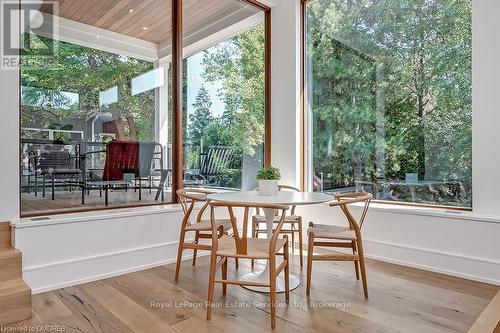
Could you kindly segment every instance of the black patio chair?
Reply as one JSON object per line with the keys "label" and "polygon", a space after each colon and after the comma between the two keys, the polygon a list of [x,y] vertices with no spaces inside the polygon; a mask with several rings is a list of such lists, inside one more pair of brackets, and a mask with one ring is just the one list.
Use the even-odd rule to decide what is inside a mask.
{"label": "black patio chair", "polygon": [[55,201],[55,190],[56,186],[69,186],[70,190],[72,189],[72,183],[76,180],[80,179],[82,172],[81,170],[75,167],[75,159],[68,151],[62,150],[45,150],[47,151],[42,151],[36,160],[36,166],[37,174],[42,175],[42,197],[45,197],[47,178],[50,180],[51,192],[51,199]]}
{"label": "black patio chair", "polygon": [[204,177],[207,181],[207,183],[217,183],[220,181],[220,177],[224,175],[227,171],[229,169],[234,165],[236,149],[234,147],[220,146],[212,146],[207,149],[205,153],[200,154],[201,156],[201,164],[200,175]]}
{"label": "black patio chair", "polygon": [[[160,177],[155,200],[159,200],[160,195],[163,202],[164,198],[164,187],[168,172],[163,169],[163,150],[160,144],[154,142],[148,143],[124,141],[111,141],[106,144],[105,149],[100,148],[91,143],[82,145],[86,149],[93,148],[83,153],[81,157],[82,163],[82,168],[85,178],[80,185],[82,188],[82,204],[85,204],[85,193],[89,194],[92,189],[99,189],[101,197],[104,190],[105,196],[105,205],[108,206],[108,191],[110,188],[127,190],[131,187],[139,191],[138,198],[142,201],[142,185],[144,181],[150,182],[147,187],[151,193],[153,186],[153,177]],[[131,184],[123,179],[123,174],[126,169],[134,170],[134,177]]]}

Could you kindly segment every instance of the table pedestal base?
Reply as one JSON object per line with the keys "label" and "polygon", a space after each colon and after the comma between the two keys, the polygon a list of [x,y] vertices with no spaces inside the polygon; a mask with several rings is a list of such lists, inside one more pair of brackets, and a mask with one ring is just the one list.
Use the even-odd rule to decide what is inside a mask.
{"label": "table pedestal base", "polygon": [[[245,203],[255,207],[261,207],[264,213],[266,222],[267,234],[267,239],[271,241],[273,234],[274,220],[277,210],[273,208],[262,208],[263,207],[273,207],[269,205],[283,205],[287,206],[315,204],[331,201],[335,197],[321,193],[312,193],[285,191],[279,191],[275,196],[262,196],[256,191],[237,191],[235,192],[227,192],[207,195],[207,200],[238,203]],[[251,281],[269,283],[269,272],[266,264],[266,269],[261,272],[254,272],[241,276],[241,281]],[[298,287],[300,283],[298,278],[290,274],[289,277],[289,289],[292,290]],[[284,292],[284,278],[280,276],[277,279],[277,292]],[[259,292],[269,292],[269,287],[259,287],[245,286],[247,289]]]}
{"label": "table pedestal base", "polygon": [[[265,269],[262,271],[258,271],[245,274],[242,278],[243,281],[259,282],[264,283],[269,283],[269,261],[267,261]],[[263,211],[266,219],[267,235],[267,239],[271,239],[273,234],[273,230],[274,218],[276,214],[276,209],[264,208]],[[283,275],[279,275],[276,279],[276,292],[281,293],[285,291],[285,283]],[[292,290],[296,288],[300,285],[299,279],[291,274],[289,276],[289,289]],[[254,291],[264,293],[269,293],[269,287],[249,286],[242,286],[245,288]]]}
{"label": "table pedestal base", "polygon": [[[260,271],[248,273],[242,276],[240,280],[244,281],[258,282],[265,283],[269,283],[269,273],[267,265],[265,271]],[[285,282],[284,277],[281,273],[276,279],[276,292],[279,293],[285,292]],[[289,289],[292,290],[297,288],[300,284],[300,279],[290,273],[289,278]],[[245,284],[244,288],[254,291],[264,293],[269,293],[269,287],[251,286],[246,286]]]}

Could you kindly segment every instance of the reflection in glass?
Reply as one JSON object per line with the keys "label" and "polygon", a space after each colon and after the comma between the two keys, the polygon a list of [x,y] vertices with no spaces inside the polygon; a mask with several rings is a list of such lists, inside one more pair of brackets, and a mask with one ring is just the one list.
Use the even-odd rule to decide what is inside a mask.
{"label": "reflection in glass", "polygon": [[[169,54],[159,55],[165,44],[170,43],[171,12],[168,2],[156,2],[147,6],[120,2],[113,3],[97,2],[91,6],[83,2],[59,2],[59,14],[64,24],[71,22],[72,30],[86,32],[69,36],[63,28],[59,35],[53,36],[46,33],[35,35],[38,30],[23,33],[21,39],[32,41],[32,46],[54,45],[54,53],[47,62],[23,61],[21,69],[21,186],[22,214],[39,214],[95,208],[163,203],[170,201],[169,185],[169,122],[166,116],[170,107],[167,75],[170,65]],[[23,60],[42,58],[40,48],[34,47],[22,52]],[[160,12],[162,17],[154,18],[146,14],[152,11]],[[41,5],[40,11],[48,13],[47,5]],[[50,64],[43,68],[40,63]],[[147,32],[141,26],[148,26]]]}
{"label": "reflection in glass", "polygon": [[[185,14],[186,39],[187,43],[184,64],[185,76],[184,97],[185,126],[184,133],[184,150],[185,186],[202,186],[207,187],[251,190],[256,187],[256,174],[263,164],[263,159],[265,120],[265,90],[264,33],[263,14],[259,9],[239,1],[222,1],[207,7],[206,15],[203,19],[212,22],[219,16],[225,18],[212,27],[217,30],[226,29],[230,37],[222,39],[201,50],[190,51],[198,38],[203,38],[206,30],[197,33],[191,30],[194,25],[195,16],[189,15],[193,9],[187,8]],[[240,16],[223,15],[231,12],[237,12]],[[208,14],[213,11],[219,14],[212,16]]]}
{"label": "reflection in glass", "polygon": [[164,85],[165,77],[164,79],[165,73],[165,68],[160,66],[160,67],[154,69],[146,73],[140,75],[132,79],[131,84],[131,89],[132,97],[142,93],[158,88],[162,87]]}
{"label": "reflection in glass", "polygon": [[105,91],[99,93],[99,106],[102,107],[113,104],[114,103],[118,101],[118,88],[119,87],[115,86]]}
{"label": "reflection in glass", "polygon": [[314,0],[306,4],[306,23],[308,102],[311,137],[311,159],[310,172],[312,188],[317,191],[371,191],[376,199],[417,203],[471,207],[471,125],[472,103],[471,66],[471,0],[416,1],[412,0],[353,1],[329,0]]}

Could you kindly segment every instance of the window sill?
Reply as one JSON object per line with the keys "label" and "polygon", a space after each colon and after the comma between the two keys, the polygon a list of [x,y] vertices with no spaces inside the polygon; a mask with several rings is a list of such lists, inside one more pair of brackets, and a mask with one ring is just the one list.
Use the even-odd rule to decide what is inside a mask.
{"label": "window sill", "polygon": [[[381,212],[399,214],[404,214],[443,218],[461,220],[475,221],[489,223],[500,223],[500,217],[491,215],[485,215],[475,214],[474,212],[470,211],[455,210],[443,207],[423,207],[393,204],[386,204],[379,202],[372,202],[370,205],[370,210]],[[351,206],[362,207],[362,204],[354,204]]]}
{"label": "window sill", "polygon": [[[11,225],[17,228],[33,227],[59,224],[83,222],[88,221],[129,217],[151,215],[162,214],[182,211],[180,204],[165,203],[163,204],[159,204],[139,206],[129,207],[117,207],[108,209],[86,210],[88,211],[73,212],[69,211],[55,212],[51,214],[21,217],[19,221],[11,222]],[[215,189],[219,192],[231,192],[235,190],[223,189]],[[201,203],[198,207],[202,207]]]}
{"label": "window sill", "polygon": [[[168,204],[164,205],[114,209],[110,210],[93,211],[36,217],[22,218],[19,221],[10,223],[16,228],[22,228],[82,222],[99,220],[163,214],[181,212],[183,208],[178,204]],[[461,220],[475,221],[487,223],[500,223],[500,217],[491,215],[483,215],[475,214],[470,211],[452,210],[447,208],[437,207],[423,207],[392,204],[386,204],[379,202],[372,202],[370,206],[370,211],[375,211],[394,214],[404,214],[442,218]],[[352,207],[362,207],[362,204],[353,204]]]}
{"label": "window sill", "polygon": [[90,221],[123,218],[171,213],[182,212],[182,207],[178,204],[167,204],[163,205],[147,206],[141,207],[119,208],[107,210],[101,210],[73,213],[65,213],[54,215],[31,217],[22,218],[18,221],[10,224],[16,228],[22,228],[43,226],[60,224],[75,223]]}

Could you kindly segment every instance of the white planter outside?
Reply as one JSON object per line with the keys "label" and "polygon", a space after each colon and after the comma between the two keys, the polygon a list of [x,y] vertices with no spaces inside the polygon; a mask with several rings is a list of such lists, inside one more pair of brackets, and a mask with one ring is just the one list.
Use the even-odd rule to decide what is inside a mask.
{"label": "white planter outside", "polygon": [[278,191],[278,180],[258,180],[259,194],[259,195],[266,196],[272,196],[277,195]]}
{"label": "white planter outside", "polygon": [[135,177],[135,173],[123,173],[123,181],[127,182],[131,182],[133,181]]}
{"label": "white planter outside", "polygon": [[408,183],[417,183],[418,181],[418,173],[406,173],[405,176],[405,182]]}

